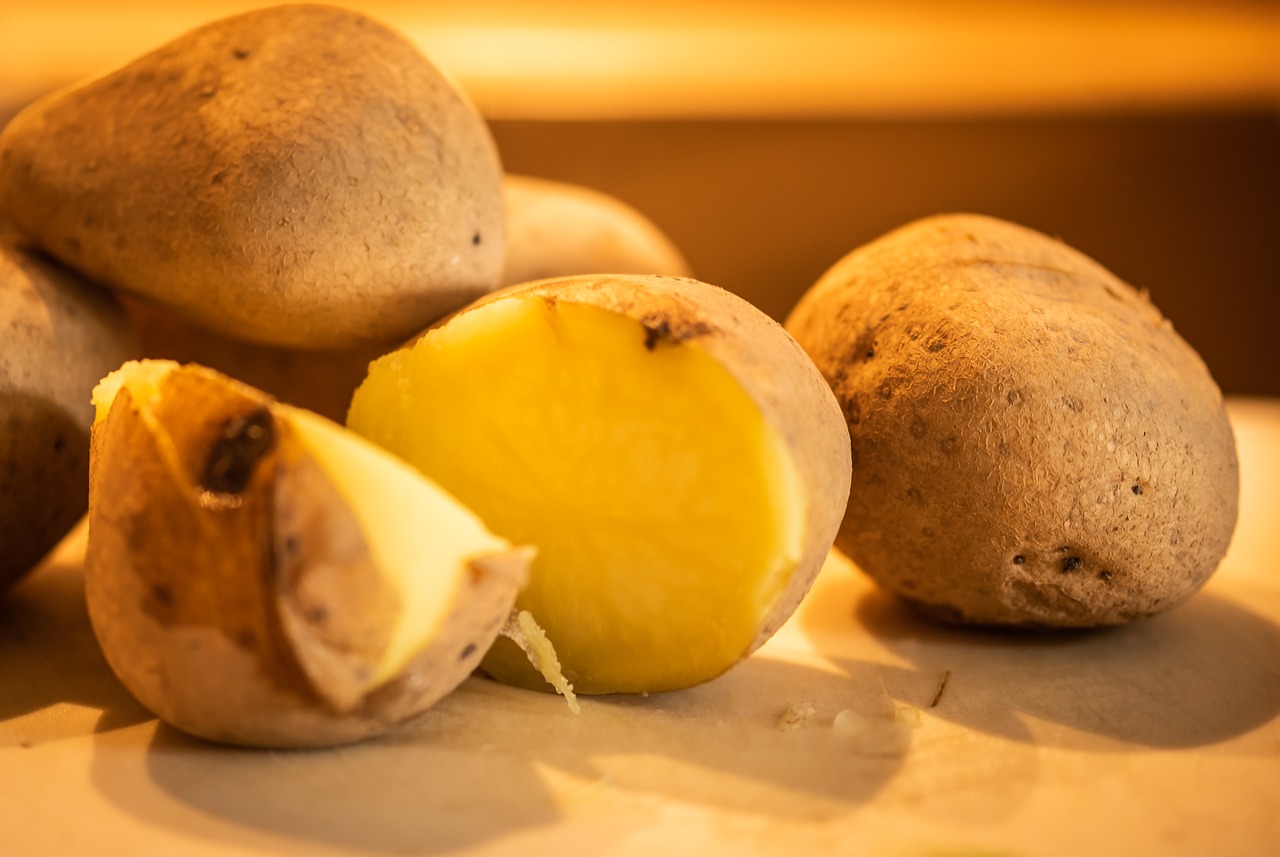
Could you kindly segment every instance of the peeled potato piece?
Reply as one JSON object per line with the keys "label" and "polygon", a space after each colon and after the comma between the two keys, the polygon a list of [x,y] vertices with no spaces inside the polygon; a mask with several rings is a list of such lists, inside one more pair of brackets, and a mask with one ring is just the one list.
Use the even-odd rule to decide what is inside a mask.
{"label": "peeled potato piece", "polygon": [[[779,326],[736,297],[706,284],[669,277],[574,277],[524,286],[483,301],[422,336],[415,344],[376,361],[354,398],[348,425],[409,461],[475,510],[496,533],[539,545],[529,584],[516,602],[544,627],[575,690],[587,693],[658,691],[690,686],[717,676],[766,640],[799,602],[828,551],[847,496],[849,446],[837,405],[816,370]],[[500,639],[484,662],[484,670],[504,681],[536,688],[543,684],[514,645]]]}
{"label": "peeled potato piece", "polygon": [[250,746],[299,747],[344,743],[376,734],[425,709],[460,683],[476,666],[507,618],[531,555],[488,532],[475,516],[446,493],[383,451],[321,417],[277,403],[260,393],[202,367],[154,361],[126,364],[94,391],[99,415],[92,436],[86,587],[90,618],[110,666],[137,699],[171,725],[207,739]]}

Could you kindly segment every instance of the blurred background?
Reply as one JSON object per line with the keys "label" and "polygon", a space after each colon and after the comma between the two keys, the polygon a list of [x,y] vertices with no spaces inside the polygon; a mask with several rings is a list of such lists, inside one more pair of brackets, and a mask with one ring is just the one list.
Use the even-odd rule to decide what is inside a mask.
{"label": "blurred background", "polygon": [[[1150,294],[1230,394],[1280,394],[1280,3],[1124,0],[1068,2],[734,2],[706,0],[379,2],[344,2],[401,29],[459,81],[489,119],[507,170],[586,184],[616,195],[646,213],[679,244],[700,278],[737,292],[779,319],[823,271],[851,249],[915,217],[946,211],[974,211],[1007,218],[1063,238]],[[199,0],[179,4],[142,0],[0,0],[0,123],[43,92],[110,69],[209,19],[272,3]]]}

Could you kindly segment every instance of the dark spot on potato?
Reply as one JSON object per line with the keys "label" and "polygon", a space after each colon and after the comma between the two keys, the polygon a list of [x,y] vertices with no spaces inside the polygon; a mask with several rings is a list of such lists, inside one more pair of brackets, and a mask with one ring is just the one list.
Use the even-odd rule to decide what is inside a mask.
{"label": "dark spot on potato", "polygon": [[300,545],[299,539],[295,536],[290,535],[285,538],[283,546],[285,554],[290,556],[295,554],[298,552]]}
{"label": "dark spot on potato", "polygon": [[477,246],[481,244],[482,240],[481,232],[475,232],[472,237],[471,242],[473,246]]}
{"label": "dark spot on potato", "polygon": [[927,538],[931,539],[935,537],[935,532],[932,527],[924,526],[921,531],[923,536]]}
{"label": "dark spot on potato", "polygon": [[875,354],[874,344],[872,347],[867,348],[865,354],[865,358],[868,359],[874,358]]}
{"label": "dark spot on potato", "polygon": [[219,437],[210,450],[200,482],[200,487],[215,494],[239,494],[244,490],[252,476],[256,464],[275,444],[274,424],[268,409],[262,408],[245,415],[232,417],[223,424]]}
{"label": "dark spot on potato", "polygon": [[936,353],[946,348],[948,344],[947,338],[943,335],[935,335],[926,341],[925,348],[928,353]]}
{"label": "dark spot on potato", "polygon": [[211,179],[211,185],[217,185],[222,183],[225,179],[229,171],[228,169],[223,169],[213,175]]}
{"label": "dark spot on potato", "polygon": [[1023,565],[1026,561],[1025,555],[1020,554],[1013,556],[1012,560],[1013,564],[1018,565]]}
{"label": "dark spot on potato", "polygon": [[1083,560],[1079,557],[1075,556],[1071,556],[1064,559],[1062,563],[1062,571],[1065,573],[1070,573],[1079,570],[1083,565]]}
{"label": "dark spot on potato", "polygon": [[56,452],[60,452],[65,448],[66,442],[63,434],[59,433],[55,438],[53,444],[53,450]]}
{"label": "dark spot on potato", "polygon": [[476,651],[477,647],[474,643],[468,643],[461,651],[459,658],[460,661],[464,661],[472,655]]}
{"label": "dark spot on potato", "polygon": [[243,629],[234,634],[234,639],[237,644],[244,648],[253,648],[256,638],[252,630],[248,629]]}
{"label": "dark spot on potato", "polygon": [[1113,577],[1112,573],[1108,570],[1103,569],[1098,572],[1098,578],[1104,581],[1110,581]]}
{"label": "dark spot on potato", "polygon": [[917,415],[910,425],[909,430],[912,436],[917,439],[923,438],[927,433],[927,428],[925,422]]}
{"label": "dark spot on potato", "polygon": [[1131,490],[1134,495],[1140,495],[1144,494],[1142,486],[1138,484],[1133,484]]}
{"label": "dark spot on potato", "polygon": [[173,595],[169,588],[161,584],[154,584],[151,589],[151,593],[156,602],[166,607],[172,606],[174,602]]}
{"label": "dark spot on potato", "polygon": [[682,322],[672,323],[671,319],[655,314],[651,314],[641,319],[641,323],[645,330],[644,347],[651,352],[660,344],[678,344],[694,338],[711,334],[712,328],[702,321]]}
{"label": "dark spot on potato", "polygon": [[315,605],[308,608],[304,614],[308,622],[315,625],[323,625],[327,623],[330,615],[326,607],[319,605]]}
{"label": "dark spot on potato", "polygon": [[1083,408],[1083,403],[1076,397],[1068,395],[1063,397],[1062,402],[1067,408],[1073,412],[1078,413],[1082,412]]}
{"label": "dark spot on potato", "polygon": [[1062,546],[1058,548],[1058,553],[1067,553],[1071,550],[1069,546]]}
{"label": "dark spot on potato", "polygon": [[916,487],[912,486],[908,488],[906,495],[907,501],[917,504],[922,503],[922,494]]}
{"label": "dark spot on potato", "polygon": [[888,400],[892,398],[893,392],[892,384],[887,380],[880,383],[877,388],[877,394],[881,399]]}
{"label": "dark spot on potato", "polygon": [[842,410],[846,420],[849,425],[856,425],[860,423],[860,401],[856,398],[852,398],[842,403]]}
{"label": "dark spot on potato", "polygon": [[1181,540],[1180,532],[1176,530],[1170,533],[1169,539],[1169,543],[1171,546],[1175,546],[1179,544]]}
{"label": "dark spot on potato", "polygon": [[250,57],[252,51],[242,48],[238,48],[233,51],[233,57],[237,60],[244,60]]}
{"label": "dark spot on potato", "polygon": [[1024,400],[1021,392],[1017,390],[1009,390],[1006,394],[1006,401],[1011,405],[1018,405]]}
{"label": "dark spot on potato", "polygon": [[943,452],[949,454],[953,454],[957,447],[957,438],[953,435],[943,439],[940,445]]}

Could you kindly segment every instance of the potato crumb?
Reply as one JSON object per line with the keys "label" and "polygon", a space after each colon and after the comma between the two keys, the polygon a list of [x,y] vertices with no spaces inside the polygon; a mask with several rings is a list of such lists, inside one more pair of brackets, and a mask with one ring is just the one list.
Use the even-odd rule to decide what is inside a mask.
{"label": "potato crumb", "polygon": [[839,737],[852,737],[860,734],[868,728],[869,724],[866,718],[850,709],[843,709],[835,715],[832,725],[833,732]]}
{"label": "potato crumb", "polygon": [[777,719],[777,728],[781,731],[794,731],[802,727],[815,713],[813,705],[807,702],[797,702],[787,707]]}
{"label": "potato crumb", "polygon": [[505,624],[500,633],[513,641],[524,651],[530,662],[556,691],[564,696],[571,711],[575,714],[580,713],[580,707],[576,700],[572,685],[563,674],[554,646],[529,612],[530,611],[514,611]]}
{"label": "potato crumb", "polygon": [[919,708],[909,705],[905,705],[897,708],[894,716],[897,722],[911,728],[916,728],[920,726],[922,721],[921,712]]}

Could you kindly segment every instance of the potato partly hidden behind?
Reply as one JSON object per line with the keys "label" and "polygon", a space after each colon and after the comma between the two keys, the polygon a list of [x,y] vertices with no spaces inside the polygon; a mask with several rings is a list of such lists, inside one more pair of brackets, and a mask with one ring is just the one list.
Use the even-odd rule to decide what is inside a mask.
{"label": "potato partly hidden behind", "polygon": [[[518,286],[482,300],[425,333],[413,344],[376,361],[353,399],[349,427],[403,457],[475,510],[495,532],[540,551],[516,606],[530,611],[555,645],[563,671],[579,693],[670,691],[713,679],[761,645],[789,616],[810,585],[829,550],[845,505],[850,471],[848,439],[836,401],[810,361],[779,325],[731,293],[697,281],[658,276],[580,276]],[[502,638],[487,655],[482,668],[503,681],[529,687],[545,686],[516,646]]]}
{"label": "potato partly hidden behind", "polygon": [[513,285],[540,279],[585,274],[655,274],[689,276],[689,266],[676,246],[651,220],[629,205],[605,193],[578,185],[508,173],[503,179],[507,244],[504,284]]}
{"label": "potato partly hidden behind", "polygon": [[134,354],[134,343],[124,314],[108,294],[92,287],[75,274],[16,245],[0,230],[0,565],[0,592],[24,574],[81,518],[88,504],[89,429],[94,417],[89,397],[98,379]]}
{"label": "potato partly hidden behind", "polygon": [[827,272],[794,309],[786,326],[811,355],[841,402],[852,443],[854,466],[849,505],[836,544],[880,585],[929,614],[950,622],[1035,626],[1081,627],[1119,624],[1167,610],[1191,596],[1213,572],[1228,546],[1237,518],[1238,470],[1234,442],[1219,390],[1202,361],[1146,297],[1082,254],[1030,229],[980,215],[949,215],[914,222],[852,253]]}
{"label": "potato partly hidden behind", "polygon": [[308,412],[286,406],[203,367],[149,361],[124,365],[93,392],[100,416],[93,428],[85,591],[90,619],[108,662],[127,689],[158,716],[183,731],[214,741],[264,747],[307,747],[344,743],[377,734],[432,705],[469,675],[502,627],[527,571],[531,553],[490,534],[469,510],[398,460],[339,426]]}
{"label": "potato partly hidden behind", "polygon": [[116,289],[144,296],[205,327],[265,344],[340,349],[404,337],[498,285],[503,265],[503,215],[500,162],[485,123],[465,97],[406,39],[363,15],[332,7],[300,5],[255,11],[207,24],[89,84],[45,98],[22,111],[0,134],[0,205],[21,232],[64,263]]}

